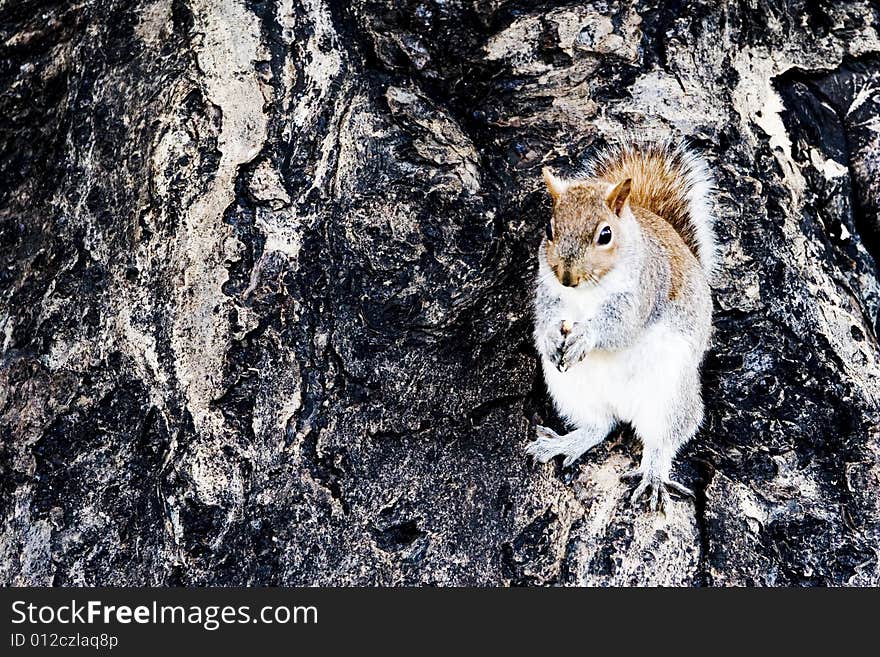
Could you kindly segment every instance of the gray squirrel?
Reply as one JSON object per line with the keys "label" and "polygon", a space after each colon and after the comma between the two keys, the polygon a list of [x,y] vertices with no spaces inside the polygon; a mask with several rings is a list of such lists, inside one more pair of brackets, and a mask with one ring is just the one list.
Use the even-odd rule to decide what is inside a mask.
{"label": "gray squirrel", "polygon": [[618,422],[630,422],[643,446],[641,465],[623,477],[640,480],[632,496],[633,505],[647,494],[651,510],[663,510],[669,503],[669,491],[693,497],[692,491],[671,478],[672,462],[679,449],[693,437],[704,419],[699,370],[711,340],[712,302],[709,281],[717,255],[710,204],[714,182],[704,161],[687,147],[669,142],[648,144],[630,140],[602,152],[576,179],[561,179],[545,168],[542,173],[553,202],[553,212],[538,254],[539,266],[534,299],[534,340],[541,358],[546,385],[559,414],[576,429],[561,436],[545,426],[537,426],[537,439],[529,444],[526,451],[542,463],[563,454],[565,468],[604,439]]}

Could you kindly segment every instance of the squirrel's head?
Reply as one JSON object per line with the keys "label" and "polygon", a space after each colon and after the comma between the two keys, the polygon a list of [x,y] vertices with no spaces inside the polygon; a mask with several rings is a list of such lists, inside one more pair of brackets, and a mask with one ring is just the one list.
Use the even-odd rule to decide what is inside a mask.
{"label": "squirrel's head", "polygon": [[622,237],[621,216],[627,207],[631,186],[631,178],[614,185],[598,180],[585,180],[565,181],[553,175],[548,168],[543,168],[544,179],[553,201],[553,214],[546,227],[547,237],[545,245],[547,262],[557,278],[565,286],[576,287],[582,284],[595,284],[613,268],[619,255]]}

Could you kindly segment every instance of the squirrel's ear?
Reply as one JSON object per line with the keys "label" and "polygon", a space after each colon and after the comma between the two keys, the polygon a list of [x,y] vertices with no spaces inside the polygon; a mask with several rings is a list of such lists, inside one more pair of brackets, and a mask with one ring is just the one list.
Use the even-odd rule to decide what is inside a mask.
{"label": "squirrel's ear", "polygon": [[606,197],[606,201],[609,207],[615,214],[620,215],[630,195],[632,182],[631,178],[628,178],[611,188]]}
{"label": "squirrel's ear", "polygon": [[568,183],[553,174],[547,166],[542,169],[542,174],[549,193],[555,202],[568,188]]}

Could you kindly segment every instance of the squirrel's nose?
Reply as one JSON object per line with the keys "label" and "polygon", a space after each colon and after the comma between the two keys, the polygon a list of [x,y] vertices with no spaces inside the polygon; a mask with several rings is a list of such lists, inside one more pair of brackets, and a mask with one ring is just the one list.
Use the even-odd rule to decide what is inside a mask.
{"label": "squirrel's nose", "polygon": [[571,287],[575,287],[577,284],[577,282],[572,274],[570,269],[564,268],[561,272],[560,281],[564,286]]}

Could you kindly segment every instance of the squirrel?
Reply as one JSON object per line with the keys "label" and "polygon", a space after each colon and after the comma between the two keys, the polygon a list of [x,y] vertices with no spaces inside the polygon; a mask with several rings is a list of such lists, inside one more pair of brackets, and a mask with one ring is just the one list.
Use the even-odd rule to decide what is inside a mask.
{"label": "squirrel", "polygon": [[673,460],[680,448],[694,437],[703,420],[700,368],[712,334],[712,300],[709,282],[715,264],[716,248],[710,205],[715,184],[705,161],[685,145],[670,142],[648,143],[628,140],[601,153],[574,179],[561,179],[545,167],[542,173],[554,207],[538,254],[539,266],[534,295],[534,340],[540,356],[546,385],[558,412],[575,429],[563,436],[544,426],[536,426],[537,438],[527,446],[527,452],[542,463],[563,454],[565,468],[603,440],[620,421],[631,424],[644,449],[639,467],[623,475],[624,480],[640,480],[630,500],[634,505],[647,495],[650,509],[664,511],[670,502],[669,491],[692,498],[694,492],[671,478]]}

